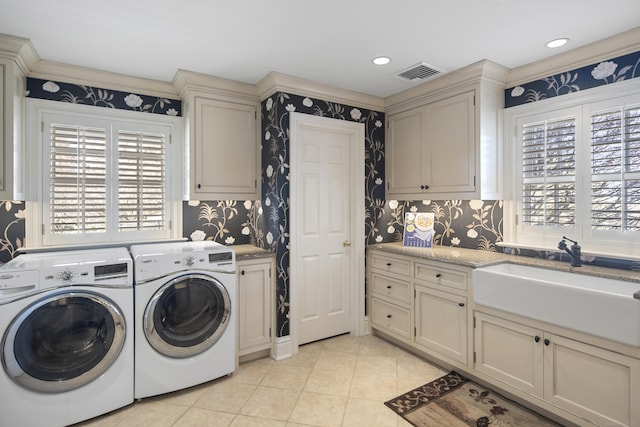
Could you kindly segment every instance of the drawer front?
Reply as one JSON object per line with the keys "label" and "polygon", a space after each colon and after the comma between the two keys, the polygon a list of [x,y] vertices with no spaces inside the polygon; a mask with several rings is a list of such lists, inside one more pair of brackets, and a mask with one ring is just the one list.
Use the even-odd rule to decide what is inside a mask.
{"label": "drawer front", "polygon": [[371,277],[371,290],[374,295],[382,296],[406,304],[410,303],[410,288],[408,282],[377,274],[372,272]]}
{"label": "drawer front", "polygon": [[397,258],[383,254],[373,252],[370,257],[370,267],[387,273],[391,273],[403,276],[408,278],[410,275],[410,268],[411,262],[407,259]]}
{"label": "drawer front", "polygon": [[372,323],[378,327],[384,329],[390,333],[402,338],[409,340],[411,327],[410,320],[410,314],[409,310],[394,305],[374,298],[372,300]]}
{"label": "drawer front", "polygon": [[422,281],[427,285],[433,287],[443,287],[465,291],[468,289],[467,278],[467,273],[451,269],[441,267],[429,264],[415,263],[415,280]]}

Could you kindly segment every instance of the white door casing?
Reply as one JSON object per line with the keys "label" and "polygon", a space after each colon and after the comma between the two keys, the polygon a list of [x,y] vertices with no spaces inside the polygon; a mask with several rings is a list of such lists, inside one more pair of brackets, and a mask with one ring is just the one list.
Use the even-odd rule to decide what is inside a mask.
{"label": "white door casing", "polygon": [[298,345],[346,332],[360,335],[365,333],[364,256],[365,237],[364,232],[364,124],[298,113],[292,113],[290,123],[291,178],[290,207],[291,231],[290,322],[292,354],[297,352]]}

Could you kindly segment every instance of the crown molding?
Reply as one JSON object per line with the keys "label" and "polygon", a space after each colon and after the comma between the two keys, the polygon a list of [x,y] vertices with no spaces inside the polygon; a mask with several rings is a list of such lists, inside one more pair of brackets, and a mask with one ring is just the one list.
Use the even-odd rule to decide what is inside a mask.
{"label": "crown molding", "polygon": [[256,85],[260,100],[264,100],[276,92],[294,93],[298,95],[309,97],[372,110],[377,111],[384,111],[384,99],[382,98],[353,91],[342,89],[331,85],[321,84],[300,78],[272,71],[260,81]]}
{"label": "crown molding", "polygon": [[218,97],[236,100],[240,99],[254,103],[258,102],[258,97],[255,85],[228,79],[191,71],[182,69],[179,69],[174,76],[173,83],[181,98],[186,99],[189,95],[198,93],[210,95],[212,94]]}
{"label": "crown molding", "polygon": [[41,61],[34,65],[29,77],[64,82],[68,83],[102,88],[168,98],[178,98],[178,93],[175,88],[171,83],[136,77],[89,68],[50,61]]}
{"label": "crown molding", "polygon": [[547,77],[593,64],[640,50],[640,26],[633,29],[560,54],[555,55],[549,58],[524,65],[511,70],[506,83],[507,88],[542,79]]}
{"label": "crown molding", "polygon": [[13,60],[20,69],[24,75],[29,73],[33,65],[37,63],[40,59],[32,43],[29,39],[4,34],[0,34],[0,57],[4,57]]}
{"label": "crown molding", "polygon": [[462,90],[473,85],[484,84],[503,90],[510,69],[489,60],[482,60],[438,77],[406,90],[385,98],[385,110],[389,113],[396,113],[428,103],[451,95],[452,91]]}

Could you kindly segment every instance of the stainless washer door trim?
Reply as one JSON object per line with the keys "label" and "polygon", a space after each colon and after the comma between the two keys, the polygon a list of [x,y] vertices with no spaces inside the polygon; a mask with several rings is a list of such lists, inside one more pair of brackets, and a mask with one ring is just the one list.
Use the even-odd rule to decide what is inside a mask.
{"label": "stainless washer door trim", "polygon": [[[185,358],[194,356],[203,352],[210,348],[215,344],[225,331],[229,323],[231,311],[231,304],[229,294],[224,285],[213,277],[208,275],[197,273],[189,273],[174,278],[158,289],[146,306],[143,317],[143,330],[148,342],[155,350],[164,355],[173,358]],[[154,313],[159,301],[162,297],[165,291],[176,284],[191,278],[204,280],[221,292],[224,304],[224,311],[222,319],[218,327],[212,334],[199,344],[187,347],[181,347],[173,345],[164,340],[158,333],[155,327],[154,320]]]}
{"label": "stainless washer door trim", "polygon": [[[11,379],[18,384],[34,391],[46,393],[59,393],[69,391],[84,386],[104,374],[116,360],[123,348],[126,336],[126,326],[125,319],[119,307],[112,301],[103,295],[82,291],[62,291],[36,301],[25,308],[11,323],[4,335],[2,343],[2,362],[4,370]],[[19,328],[34,311],[50,303],[72,297],[77,298],[84,298],[105,308],[114,322],[114,336],[112,344],[103,358],[94,367],[80,375],[63,381],[50,381],[38,379],[26,373],[19,364],[14,353],[15,338]]]}

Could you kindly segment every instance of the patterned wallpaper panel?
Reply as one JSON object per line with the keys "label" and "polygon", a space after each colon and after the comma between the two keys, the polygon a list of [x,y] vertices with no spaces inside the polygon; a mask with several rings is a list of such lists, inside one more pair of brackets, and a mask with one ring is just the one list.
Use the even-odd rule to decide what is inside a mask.
{"label": "patterned wallpaper panel", "polygon": [[181,99],[170,99],[134,93],[61,82],[57,82],[32,78],[27,78],[27,97],[71,103],[90,105],[108,108],[176,116],[181,116]]}
{"label": "patterned wallpaper panel", "polygon": [[597,64],[593,64],[577,69],[558,74],[514,87],[505,90],[505,108],[511,107],[563,95],[570,93],[640,77],[640,51],[607,60]]}

